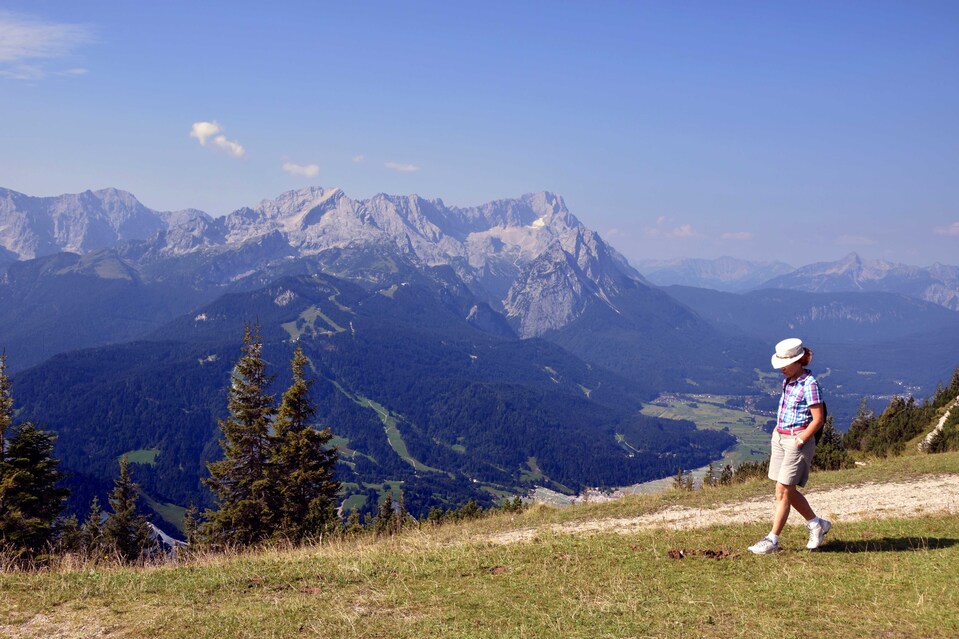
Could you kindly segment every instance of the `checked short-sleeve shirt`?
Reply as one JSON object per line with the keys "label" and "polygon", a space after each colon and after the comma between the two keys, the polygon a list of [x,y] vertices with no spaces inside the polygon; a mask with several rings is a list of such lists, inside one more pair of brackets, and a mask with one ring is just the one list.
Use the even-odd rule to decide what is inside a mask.
{"label": "checked short-sleeve shirt", "polygon": [[782,393],[777,416],[777,429],[802,429],[812,422],[811,406],[822,403],[822,393],[818,382],[809,370],[804,369],[802,374],[793,381],[783,380]]}

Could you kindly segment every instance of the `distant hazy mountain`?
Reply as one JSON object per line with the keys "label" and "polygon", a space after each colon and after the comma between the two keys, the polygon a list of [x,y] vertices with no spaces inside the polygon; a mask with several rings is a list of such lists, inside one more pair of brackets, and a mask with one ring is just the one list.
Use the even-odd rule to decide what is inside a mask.
{"label": "distant hazy mountain", "polygon": [[715,259],[693,259],[689,258],[668,260],[639,260],[635,266],[653,283],[661,286],[676,285],[698,287],[730,292],[742,292],[749,290],[770,279],[790,272],[794,270],[790,265],[780,262],[752,262],[729,257],[722,257]]}
{"label": "distant hazy mountain", "polygon": [[932,302],[953,310],[959,310],[959,266],[952,266],[936,264],[927,268],[899,264],[881,260],[864,261],[854,252],[838,261],[815,263],[798,269],[790,273],[766,281],[755,288],[775,288],[819,292],[882,291],[902,294]]}
{"label": "distant hazy mountain", "polygon": [[769,342],[779,341],[783,336],[796,335],[813,342],[848,342],[871,343],[902,338],[920,333],[932,333],[959,329],[959,314],[936,304],[895,293],[869,292],[811,293],[793,290],[763,289],[742,294],[734,294],[699,288],[671,286],[664,288],[665,292],[692,308],[701,316],[716,325],[739,330]]}
{"label": "distant hazy mountain", "polygon": [[112,188],[54,197],[32,197],[0,187],[0,262],[4,255],[13,256],[17,259],[29,259],[61,252],[83,253],[95,250],[115,247],[120,241],[145,239],[157,231],[167,228],[172,222],[181,222],[196,216],[206,216],[201,212],[192,210],[173,213],[162,213],[148,209],[129,193]]}

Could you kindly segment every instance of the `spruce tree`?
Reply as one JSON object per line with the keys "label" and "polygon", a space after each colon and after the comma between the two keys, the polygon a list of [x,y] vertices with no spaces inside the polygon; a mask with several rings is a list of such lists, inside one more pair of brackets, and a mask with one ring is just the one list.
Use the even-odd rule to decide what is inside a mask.
{"label": "spruce tree", "polygon": [[147,518],[138,513],[137,505],[138,497],[138,485],[134,483],[130,472],[128,458],[124,455],[119,462],[119,474],[114,483],[114,488],[109,499],[109,503],[112,511],[108,516],[103,528],[104,543],[109,550],[125,561],[135,561],[143,555],[150,545],[150,530]]}
{"label": "spruce tree", "polygon": [[58,554],[77,553],[83,553],[83,540],[81,527],[76,515],[72,514],[59,520],[56,526],[56,545]]}
{"label": "spruce tree", "polygon": [[53,457],[55,435],[42,431],[30,423],[23,423],[12,429],[13,434],[7,442],[5,460],[0,467],[0,544],[25,555],[37,554],[51,540],[54,521],[61,511],[69,490],[56,486],[65,476],[58,468],[60,462]]}
{"label": "spruce tree", "polygon": [[195,544],[198,538],[198,532],[200,527],[199,512],[195,504],[191,503],[187,508],[184,514],[183,525],[183,531],[186,544],[191,545]]}
{"label": "spruce tree", "polygon": [[266,365],[263,359],[259,325],[252,327],[246,324],[242,354],[236,363],[232,372],[228,400],[229,417],[218,422],[223,435],[220,442],[225,458],[208,464],[210,477],[203,481],[214,492],[216,509],[207,512],[203,531],[205,538],[214,543],[242,546],[252,545],[268,539],[274,531],[272,483],[269,469],[271,440],[270,430],[275,413],[274,397],[266,392],[272,379],[266,374]]}
{"label": "spruce tree", "polygon": [[11,382],[6,371],[6,356],[4,352],[0,354],[0,478],[2,478],[2,466],[5,460],[6,440],[7,432],[12,425],[13,419],[13,400],[11,392]]}
{"label": "spruce tree", "polygon": [[848,429],[843,437],[843,444],[847,449],[864,451],[867,450],[870,440],[875,437],[877,425],[877,419],[873,411],[869,409],[866,398],[862,397],[856,414],[853,418]]}
{"label": "spruce tree", "polygon": [[394,515],[393,499],[391,490],[387,490],[383,500],[379,506],[373,524],[374,533],[378,535],[391,533],[391,525],[393,521]]}
{"label": "spruce tree", "polygon": [[680,490],[684,490],[684,469],[680,466],[677,471],[677,474],[673,478],[673,488]]}
{"label": "spruce tree", "polygon": [[359,511],[355,509],[349,512],[345,528],[345,533],[347,536],[354,537],[364,532],[365,528],[361,520]]}
{"label": "spruce tree", "polygon": [[830,415],[823,426],[822,436],[816,446],[816,451],[812,463],[812,468],[818,470],[836,470],[853,467],[855,463],[843,444],[843,436],[834,429],[834,416]]}
{"label": "spruce tree", "polygon": [[701,481],[701,487],[714,487],[719,485],[718,479],[715,473],[715,469],[712,462],[708,466],[708,467]]}
{"label": "spruce tree", "polygon": [[103,513],[98,496],[94,496],[91,501],[89,513],[81,528],[81,538],[83,547],[87,554],[91,556],[95,556],[99,555],[103,548]]}
{"label": "spruce tree", "polygon": [[304,368],[309,361],[298,346],[292,360],[293,381],[282,398],[274,428],[272,471],[277,518],[276,536],[297,542],[317,538],[339,527],[335,507],[340,486],[333,476],[338,455],[336,449],[329,446],[332,435],[329,427],[317,432],[309,423],[317,408],[310,398],[310,391],[313,381],[304,378]]}
{"label": "spruce tree", "polygon": [[732,466],[729,464],[725,464],[722,469],[719,478],[718,483],[723,486],[730,485],[733,480],[733,476],[734,472]]}

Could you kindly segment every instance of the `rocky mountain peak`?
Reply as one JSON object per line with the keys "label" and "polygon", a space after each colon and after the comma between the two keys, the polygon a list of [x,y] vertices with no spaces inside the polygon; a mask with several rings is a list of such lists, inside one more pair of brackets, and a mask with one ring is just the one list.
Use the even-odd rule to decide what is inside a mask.
{"label": "rocky mountain peak", "polygon": [[129,193],[112,188],[50,198],[32,198],[11,192],[0,192],[0,259],[12,253],[18,260],[65,250],[83,254],[131,240],[119,251],[124,258],[138,264],[195,255],[201,261],[218,262],[206,271],[225,283],[282,261],[330,253],[340,264],[352,264],[366,273],[377,264],[398,260],[415,266],[448,268],[478,297],[497,311],[507,310],[517,317],[536,305],[536,318],[524,322],[524,334],[535,335],[574,319],[590,300],[615,295],[620,280],[640,277],[623,258],[571,214],[560,196],[544,191],[467,208],[447,207],[442,200],[380,194],[365,200],[352,200],[339,189],[315,186],[287,192],[216,219],[196,209],[163,214],[146,208]]}
{"label": "rocky mountain peak", "polygon": [[158,213],[145,207],[131,193],[111,188],[50,197],[33,197],[4,189],[0,190],[0,246],[21,259],[29,259],[62,251],[82,253],[115,246],[119,241],[145,239],[166,227],[166,223]]}
{"label": "rocky mountain peak", "polygon": [[615,254],[595,231],[583,227],[569,230],[549,244],[546,250],[532,260],[511,286],[503,303],[506,316],[519,324],[518,334],[523,337],[532,337],[561,328],[582,314],[588,305],[594,303],[605,304],[616,310],[613,300],[621,292],[626,281],[633,278],[618,265]]}
{"label": "rocky mountain peak", "polygon": [[877,291],[897,293],[936,303],[954,310],[959,310],[959,277],[950,278],[950,268],[959,273],[959,268],[938,266],[924,268],[895,263],[884,260],[862,260],[858,254],[852,253],[837,262],[812,264],[766,282],[758,288],[776,288],[815,292]]}

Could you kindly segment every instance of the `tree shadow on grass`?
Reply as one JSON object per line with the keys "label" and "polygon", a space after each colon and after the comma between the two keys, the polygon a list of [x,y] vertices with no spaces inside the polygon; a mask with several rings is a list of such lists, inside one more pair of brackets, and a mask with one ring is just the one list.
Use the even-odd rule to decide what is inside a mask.
{"label": "tree shadow on grass", "polygon": [[880,538],[855,540],[832,540],[825,543],[819,548],[819,552],[855,553],[872,552],[901,552],[934,550],[948,548],[959,544],[959,539],[930,537],[884,537]]}

